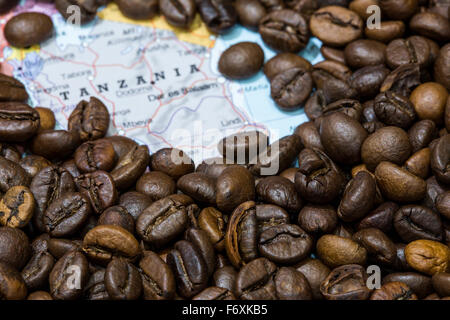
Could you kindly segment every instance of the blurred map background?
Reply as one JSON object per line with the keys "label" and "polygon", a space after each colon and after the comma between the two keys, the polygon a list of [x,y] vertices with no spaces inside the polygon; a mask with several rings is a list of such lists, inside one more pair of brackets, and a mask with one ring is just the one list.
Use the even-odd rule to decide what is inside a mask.
{"label": "blurred map background", "polygon": [[[152,152],[164,147],[177,147],[183,149],[198,163],[201,159],[217,155],[216,144],[219,138],[235,132],[259,129],[276,138],[292,133],[295,127],[307,119],[303,111],[285,112],[278,109],[270,97],[270,84],[262,72],[245,81],[229,81],[222,77],[217,69],[217,63],[222,52],[231,45],[243,41],[257,42],[264,49],[266,61],[277,54],[264,45],[258,33],[239,26],[226,35],[217,37],[209,32],[198,15],[189,31],[180,30],[168,25],[162,16],[143,22],[128,19],[122,15],[114,3],[100,9],[97,18],[89,24],[79,27],[67,24],[53,5],[27,0],[7,15],[0,17],[0,23],[2,30],[9,17],[19,12],[32,11],[45,13],[52,18],[55,28],[55,36],[43,44],[24,50],[11,48],[0,33],[0,59],[3,73],[12,75],[24,83],[30,96],[30,105],[51,108],[55,113],[58,127],[66,129],[68,117],[79,101],[95,96],[102,100],[111,112],[110,134],[126,135],[142,144],[147,144]],[[321,42],[313,37],[307,47],[300,54],[314,64],[323,59],[319,50]]]}

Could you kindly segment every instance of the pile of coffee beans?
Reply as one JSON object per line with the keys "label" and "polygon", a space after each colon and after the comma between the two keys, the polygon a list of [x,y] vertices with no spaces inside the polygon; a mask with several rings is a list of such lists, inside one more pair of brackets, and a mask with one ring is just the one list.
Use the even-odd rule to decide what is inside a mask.
{"label": "pile of coffee beans", "polygon": [[[241,1],[162,1],[116,0],[123,13],[135,19],[149,19],[159,7],[170,23],[187,28],[197,9],[210,29],[221,34],[237,22],[260,31],[263,41],[281,53],[265,63],[261,49],[253,43],[241,43],[226,50],[218,65],[222,73],[238,80],[256,73],[264,64],[264,73],[271,82],[273,98],[282,109],[293,110],[304,104],[309,121],[298,126],[293,134],[272,142],[263,132],[252,131],[232,135],[218,142],[219,157],[196,164],[181,149],[163,148],[150,155],[148,147],[123,136],[106,136],[111,119],[105,104],[95,97],[80,102],[70,115],[67,130],[56,130],[54,113],[45,107],[30,108],[25,87],[16,79],[0,73],[0,299],[48,300],[52,299],[125,300],[212,299],[385,300],[450,299],[450,82],[449,7],[446,1],[401,0]],[[324,42],[322,52],[326,60],[313,66],[295,53],[305,47],[310,33]],[[383,18],[379,29],[363,28],[368,17],[366,7],[379,4]],[[56,1],[57,7],[78,3],[85,6],[86,19],[96,11],[95,2],[72,0]],[[43,38],[49,29],[45,19],[36,16],[31,23]],[[11,40],[30,45],[29,40],[11,31]],[[9,8],[12,2],[0,1],[1,11]]]}

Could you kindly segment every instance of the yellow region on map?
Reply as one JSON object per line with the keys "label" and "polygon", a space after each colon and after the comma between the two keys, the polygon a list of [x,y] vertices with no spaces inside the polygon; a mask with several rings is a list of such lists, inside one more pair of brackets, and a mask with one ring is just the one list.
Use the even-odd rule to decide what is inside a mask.
{"label": "yellow region on map", "polygon": [[40,46],[38,45],[36,45],[29,48],[25,49],[24,49],[13,47],[11,46],[10,48],[12,49],[10,54],[6,57],[6,60],[16,60],[21,61],[25,59],[26,55],[32,52],[36,52],[37,54],[40,50]]}
{"label": "yellow region on map", "polygon": [[186,30],[174,27],[168,24],[163,16],[159,15],[148,21],[137,20],[133,20],[126,17],[121,13],[117,5],[112,3],[98,13],[99,18],[106,20],[149,27],[173,31],[179,40],[211,48],[215,45],[215,40],[211,39],[212,34],[208,30],[198,14],[195,18],[190,28]]}

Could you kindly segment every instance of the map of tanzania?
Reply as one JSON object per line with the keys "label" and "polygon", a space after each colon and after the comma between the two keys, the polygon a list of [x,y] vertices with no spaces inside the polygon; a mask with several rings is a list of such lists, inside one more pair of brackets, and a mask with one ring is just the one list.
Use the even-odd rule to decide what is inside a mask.
{"label": "map of tanzania", "polygon": [[[302,110],[288,113],[279,110],[270,98],[270,85],[262,71],[250,79],[243,81],[229,81],[222,77],[217,69],[217,63],[222,52],[231,45],[243,41],[257,42],[263,47],[267,61],[277,53],[265,47],[258,33],[237,26],[229,34],[217,37],[209,32],[198,15],[189,31],[174,29],[166,23],[163,17],[157,17],[149,21],[133,21],[123,16],[114,3],[102,8],[94,21],[81,27],[67,24],[52,4],[24,1],[10,14],[0,17],[2,29],[10,16],[19,12],[32,11],[45,13],[52,18],[55,28],[55,36],[43,44],[24,50],[9,47],[1,31],[0,40],[0,59],[3,73],[12,75],[24,83],[30,96],[30,105],[49,107],[55,112],[58,127],[66,128],[68,117],[79,101],[95,96],[103,101],[112,114],[109,134],[122,134],[149,146],[151,152],[166,147],[175,147],[183,149],[196,161],[217,155],[216,144],[219,139],[232,133],[257,129],[268,133],[274,139],[290,133],[296,126],[305,121],[306,117]],[[320,41],[313,38],[301,55],[313,63],[320,61]]]}

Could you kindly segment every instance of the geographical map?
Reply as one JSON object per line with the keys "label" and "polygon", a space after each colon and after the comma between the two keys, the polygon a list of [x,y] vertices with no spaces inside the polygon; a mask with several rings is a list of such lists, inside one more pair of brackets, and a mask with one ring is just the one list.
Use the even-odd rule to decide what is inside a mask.
{"label": "geographical map", "polygon": [[[55,36],[41,45],[22,50],[8,46],[1,31],[0,38],[0,58],[2,72],[14,76],[25,85],[30,96],[30,105],[51,108],[55,113],[58,127],[66,129],[68,117],[79,101],[95,96],[105,103],[112,115],[109,134],[126,135],[141,144],[147,144],[152,152],[165,147],[177,147],[187,152],[197,163],[203,159],[217,155],[216,144],[219,139],[233,133],[257,129],[269,134],[272,140],[291,133],[295,127],[307,119],[303,111],[285,112],[278,109],[270,97],[270,84],[262,72],[249,79],[241,81],[230,81],[220,75],[217,66],[221,53],[230,46],[241,41],[251,41],[259,43],[264,50],[266,61],[277,54],[262,43],[259,33],[237,26],[227,35],[215,36],[209,32],[198,15],[189,31],[176,29],[167,24],[162,16],[148,21],[133,21],[123,16],[114,3],[101,8],[96,19],[88,24],[80,27],[66,23],[53,5],[24,0],[12,13],[0,17],[0,24],[3,28],[9,17],[19,12],[33,11],[45,13],[52,18],[55,28]],[[323,60],[319,50],[321,42],[313,37],[301,55],[313,63]]]}

